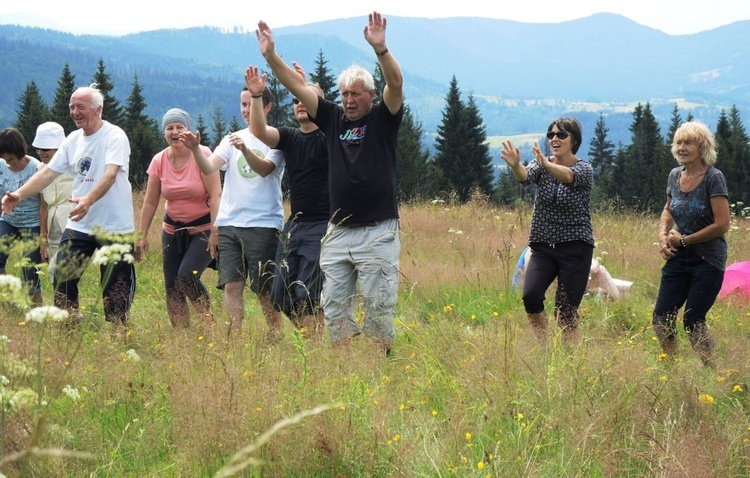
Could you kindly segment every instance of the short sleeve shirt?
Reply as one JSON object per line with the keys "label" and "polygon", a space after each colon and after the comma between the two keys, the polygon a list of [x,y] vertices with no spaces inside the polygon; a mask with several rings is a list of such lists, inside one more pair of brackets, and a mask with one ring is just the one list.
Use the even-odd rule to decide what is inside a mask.
{"label": "short sleeve shirt", "polygon": [[[729,196],[725,178],[722,172],[712,166],[709,167],[700,183],[691,191],[683,191],[679,185],[680,177],[684,170],[684,166],[678,166],[671,171],[668,180],[667,195],[670,199],[669,209],[678,231],[687,235],[692,234],[715,222],[710,200],[713,196]],[[690,245],[689,247],[698,253],[708,262],[721,270],[725,269],[727,257],[727,244],[724,235],[706,242]]]}
{"label": "short sleeve shirt", "polygon": [[537,191],[535,199],[530,231],[529,243],[541,243],[554,244],[573,241],[583,241],[595,247],[590,209],[593,180],[593,169],[588,162],[579,160],[570,167],[574,175],[573,182],[566,184],[560,183],[553,175],[534,161],[527,166],[528,177],[527,181],[537,185]]}

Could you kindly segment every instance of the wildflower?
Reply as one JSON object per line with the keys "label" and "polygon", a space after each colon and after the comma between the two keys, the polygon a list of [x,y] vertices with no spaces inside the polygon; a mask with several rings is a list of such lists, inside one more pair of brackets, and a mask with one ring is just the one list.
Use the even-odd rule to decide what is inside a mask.
{"label": "wildflower", "polygon": [[125,354],[126,359],[133,362],[137,362],[141,361],[141,358],[134,349],[128,349]]}
{"label": "wildflower", "polygon": [[717,380],[719,383],[723,383],[726,379],[727,378],[723,376],[719,376],[718,378],[717,376]]}
{"label": "wildflower", "polygon": [[481,461],[477,463],[477,469],[479,470],[483,470],[485,466],[484,462]]}
{"label": "wildflower", "polygon": [[661,353],[658,357],[658,361],[662,361],[667,360],[669,356],[665,353]]}
{"label": "wildflower", "polygon": [[405,409],[405,405],[402,403],[401,405],[400,403],[399,410],[403,410]]}
{"label": "wildflower", "polygon": [[396,433],[393,438],[393,441],[399,441],[400,439],[400,434],[398,433]]}
{"label": "wildflower", "polygon": [[497,311],[493,311],[493,316],[497,317],[498,315],[499,317],[499,313]]}
{"label": "wildflower", "polygon": [[26,388],[18,390],[14,393],[9,402],[9,404],[12,410],[29,409],[36,405],[38,398],[37,394],[33,390]]}
{"label": "wildflower", "polygon": [[737,392],[736,393],[744,391],[743,390],[743,388],[739,385],[734,385],[733,390],[733,392]]}
{"label": "wildflower", "polygon": [[22,290],[22,281],[17,277],[5,274],[0,274],[0,298],[3,301],[8,301]]}
{"label": "wildflower", "polygon": [[79,400],[80,399],[80,395],[77,389],[70,386],[71,385],[66,385],[62,390],[63,394],[64,394],[69,398],[74,401],[74,402]]}
{"label": "wildflower", "polygon": [[112,264],[123,261],[129,263],[134,263],[134,257],[131,252],[133,250],[129,244],[111,244],[113,245],[103,246],[96,250],[91,261],[93,265],[99,266]]}
{"label": "wildflower", "polygon": [[468,462],[468,458],[462,455],[461,456],[461,461],[463,464],[467,464]]}
{"label": "wildflower", "polygon": [[466,440],[470,440],[472,437],[471,433],[467,432],[465,435]]}
{"label": "wildflower", "polygon": [[33,309],[25,315],[26,322],[31,322],[44,323],[48,321],[59,322],[68,318],[68,312],[53,306],[41,306]]}
{"label": "wildflower", "polygon": [[702,403],[709,405],[715,404],[714,403],[714,398],[711,396],[707,394],[701,394],[698,396],[698,400]]}
{"label": "wildflower", "polygon": [[435,410],[431,410],[433,411],[431,412],[433,416],[435,416],[439,413]]}
{"label": "wildflower", "polygon": [[517,418],[520,420],[524,418],[524,414],[519,412],[517,415]]}

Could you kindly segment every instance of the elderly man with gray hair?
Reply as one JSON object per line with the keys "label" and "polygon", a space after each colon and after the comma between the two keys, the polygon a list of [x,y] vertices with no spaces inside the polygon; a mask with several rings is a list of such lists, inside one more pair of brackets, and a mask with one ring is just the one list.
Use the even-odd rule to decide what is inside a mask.
{"label": "elderly man with gray hair", "polygon": [[110,250],[121,252],[112,256],[112,260],[100,265],[105,319],[119,329],[126,324],[136,285],[135,272],[130,253],[121,254],[123,250],[133,251],[130,235],[134,232],[134,217],[132,203],[132,189],[128,178],[130,146],[124,130],[102,119],[104,96],[95,84],[75,89],[70,99],[70,115],[78,129],[69,135],[61,144],[57,152],[46,167],[37,172],[29,181],[15,191],[7,191],[2,199],[2,210],[9,214],[24,199],[41,191],[62,174],[70,174],[74,176],[71,201],[72,205],[57,257],[58,266],[55,275],[55,305],[69,311],[76,320],[80,320],[78,284],[86,266],[96,250],[115,243],[123,245]]}

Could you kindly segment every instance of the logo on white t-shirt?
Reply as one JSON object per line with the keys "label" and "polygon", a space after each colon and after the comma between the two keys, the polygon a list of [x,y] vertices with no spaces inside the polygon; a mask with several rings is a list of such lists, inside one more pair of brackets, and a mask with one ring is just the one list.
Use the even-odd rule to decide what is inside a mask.
{"label": "logo on white t-shirt", "polygon": [[90,169],[92,163],[92,159],[88,157],[82,157],[78,162],[76,168],[77,173],[82,176],[86,176]]}
{"label": "logo on white t-shirt", "polygon": [[[253,178],[259,176],[252,169],[248,164],[245,157],[240,152],[240,156],[237,163],[239,173],[242,177],[249,178]],[[261,158],[265,156],[263,152],[257,149],[250,150],[256,155]]]}

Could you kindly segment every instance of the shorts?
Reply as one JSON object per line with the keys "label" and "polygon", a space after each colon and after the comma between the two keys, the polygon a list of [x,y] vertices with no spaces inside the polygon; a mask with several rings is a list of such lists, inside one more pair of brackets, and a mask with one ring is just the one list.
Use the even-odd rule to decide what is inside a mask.
{"label": "shorts", "polygon": [[223,289],[226,284],[232,282],[245,282],[249,277],[251,290],[257,294],[264,293],[270,293],[273,279],[275,255],[279,240],[279,232],[276,228],[218,226],[218,288]]}

